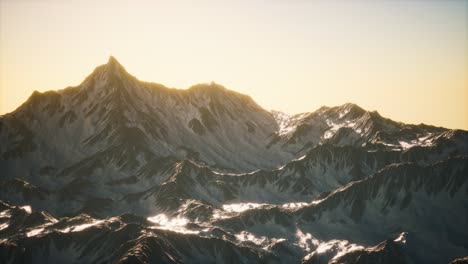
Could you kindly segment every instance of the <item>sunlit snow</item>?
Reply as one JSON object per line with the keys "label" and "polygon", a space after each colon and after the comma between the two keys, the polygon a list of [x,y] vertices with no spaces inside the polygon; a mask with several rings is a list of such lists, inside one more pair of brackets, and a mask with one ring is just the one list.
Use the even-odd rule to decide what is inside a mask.
{"label": "sunlit snow", "polygon": [[399,235],[400,236],[393,241],[398,242],[404,244],[406,243],[406,238],[407,232],[403,232]]}
{"label": "sunlit snow", "polygon": [[6,229],[9,225],[8,223],[2,223],[4,224],[0,224],[0,230]]}
{"label": "sunlit snow", "polygon": [[181,217],[178,216],[173,218],[169,218],[164,214],[160,214],[150,217],[148,217],[147,220],[156,224],[158,225],[156,226],[151,227],[153,228],[167,230],[176,232],[180,233],[193,234],[197,234],[200,232],[196,231],[190,230],[186,228],[185,227],[187,223],[189,223],[188,219]]}
{"label": "sunlit snow", "polygon": [[319,246],[319,241],[313,237],[310,233],[304,233],[299,229],[297,229],[295,234],[298,240],[298,245],[306,251],[309,252],[311,249],[311,247],[316,247],[318,244]]}
{"label": "sunlit snow", "polygon": [[25,206],[19,207],[28,213],[31,213],[32,211],[31,206],[27,205]]}
{"label": "sunlit snow", "polygon": [[294,208],[298,208],[308,205],[308,203],[302,202],[299,202],[295,203],[287,203],[282,205],[283,208],[293,209]]}
{"label": "sunlit snow", "polygon": [[88,228],[94,226],[98,225],[104,222],[104,220],[95,220],[89,223],[79,225],[75,225],[61,230],[58,230],[63,233],[74,232],[78,232]]}
{"label": "sunlit snow", "polygon": [[346,240],[331,240],[327,242],[320,243],[316,249],[315,252],[319,254],[324,254],[328,252],[336,252],[336,254],[333,258],[332,260],[340,257],[350,252],[357,250],[364,249],[364,247],[356,244],[352,244],[350,243]]}
{"label": "sunlit snow", "polygon": [[230,212],[241,212],[252,209],[258,208],[263,206],[267,206],[269,204],[251,203],[235,203],[231,204],[223,205],[223,210]]}
{"label": "sunlit snow", "polygon": [[5,210],[5,211],[0,212],[0,218],[6,217],[10,217],[11,216],[11,212],[10,214],[9,210]]}
{"label": "sunlit snow", "polygon": [[34,229],[26,233],[27,237],[37,236],[37,235],[41,234],[44,230],[44,228],[36,228],[38,229]]}
{"label": "sunlit snow", "polygon": [[263,236],[259,237],[251,233],[246,231],[242,231],[241,233],[235,235],[235,236],[239,241],[246,242],[251,242],[257,245],[262,245],[269,240],[268,239],[268,238]]}

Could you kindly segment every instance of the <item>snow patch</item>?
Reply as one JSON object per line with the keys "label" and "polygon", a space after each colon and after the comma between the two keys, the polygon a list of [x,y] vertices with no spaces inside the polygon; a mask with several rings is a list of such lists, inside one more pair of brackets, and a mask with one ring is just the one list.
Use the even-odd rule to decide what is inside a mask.
{"label": "snow patch", "polygon": [[150,217],[148,217],[147,220],[153,223],[157,224],[157,226],[154,226],[150,228],[158,229],[167,230],[179,233],[190,234],[197,234],[200,232],[196,231],[190,230],[184,227],[189,223],[189,220],[183,217],[178,216],[174,218],[170,218],[168,217],[164,214],[160,214]]}
{"label": "snow patch", "polygon": [[298,228],[296,232],[295,236],[296,235],[299,247],[303,248],[306,252],[310,252],[312,248],[316,248],[319,244],[319,240],[315,239],[310,233],[304,233],[299,229]]}
{"label": "snow patch", "polygon": [[32,212],[31,206],[28,205],[20,207],[21,209],[25,211],[29,214],[33,213]]}
{"label": "snow patch", "polygon": [[294,131],[295,126],[291,126],[287,125],[290,123],[291,118],[292,117],[282,112],[276,111],[272,111],[272,113],[278,124],[279,128],[278,133],[280,136],[283,135],[290,133],[293,129]]}
{"label": "snow patch", "polygon": [[340,257],[353,251],[365,249],[361,245],[349,243],[349,241],[345,240],[331,240],[329,241],[320,243],[316,249],[315,249],[314,253],[320,255],[327,255],[331,253],[331,254],[335,256],[331,259],[332,261],[337,259]]}
{"label": "snow patch", "polygon": [[238,213],[253,209],[265,206],[268,206],[268,204],[252,203],[234,203],[236,204],[231,204],[223,205],[223,210],[230,212],[236,212]]}
{"label": "snow patch", "polygon": [[241,233],[235,235],[235,236],[239,241],[244,242],[251,242],[257,245],[264,245],[268,240],[268,238],[264,236],[262,236],[258,237],[251,233],[246,231],[242,231]]}
{"label": "snow patch", "polygon": [[26,236],[29,237],[36,236],[42,233],[45,229],[46,228],[36,228],[38,229],[34,229],[26,233]]}
{"label": "snow patch", "polygon": [[395,242],[403,244],[406,244],[406,240],[407,232],[403,232],[393,241]]}
{"label": "snow patch", "polygon": [[295,209],[306,206],[307,204],[308,206],[308,203],[302,202],[297,202],[295,203],[288,203],[281,205],[283,208],[291,209]]}
{"label": "snow patch", "polygon": [[11,212],[10,214],[9,210],[5,210],[5,211],[0,212],[0,218],[7,218],[11,217]]}
{"label": "snow patch", "polygon": [[104,220],[95,220],[89,223],[78,225],[73,226],[65,228],[66,229],[58,230],[59,231],[63,233],[74,232],[78,232],[93,226],[96,226],[104,222]]}
{"label": "snow patch", "polygon": [[0,231],[4,229],[8,228],[9,224],[7,223],[2,223],[4,224],[0,224]]}

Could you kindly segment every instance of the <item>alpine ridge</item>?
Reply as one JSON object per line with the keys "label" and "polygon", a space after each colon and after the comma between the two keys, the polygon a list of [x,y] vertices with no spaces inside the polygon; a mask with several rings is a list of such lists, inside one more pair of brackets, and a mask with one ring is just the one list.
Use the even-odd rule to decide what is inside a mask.
{"label": "alpine ridge", "polygon": [[324,106],[313,112],[292,115],[263,109],[251,97],[228,89],[214,82],[195,85],[187,89],[168,88],[160,84],[141,81],[127,72],[112,55],[106,64],[99,66],[79,85],[56,91],[35,92],[13,112],[0,116],[0,263],[352,263],[457,263],[468,255],[468,143],[468,132],[422,124],[416,125],[397,122],[351,103],[333,107]]}

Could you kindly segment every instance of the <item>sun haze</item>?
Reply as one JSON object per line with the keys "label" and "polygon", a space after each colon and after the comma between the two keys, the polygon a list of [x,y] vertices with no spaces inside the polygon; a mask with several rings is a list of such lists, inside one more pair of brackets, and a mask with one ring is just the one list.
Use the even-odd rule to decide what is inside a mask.
{"label": "sun haze", "polygon": [[214,81],[227,87],[252,96],[258,103],[267,109],[281,110],[290,114],[315,110],[323,105],[333,106],[353,102],[369,110],[377,110],[384,116],[407,123],[424,123],[452,128],[468,129],[468,1],[247,1],[116,1],[0,0],[0,114],[11,112],[28,98],[33,91],[55,90],[78,84],[98,65],[105,63],[109,55],[115,56],[126,69],[141,80],[161,83],[169,87],[186,88],[197,83]]}

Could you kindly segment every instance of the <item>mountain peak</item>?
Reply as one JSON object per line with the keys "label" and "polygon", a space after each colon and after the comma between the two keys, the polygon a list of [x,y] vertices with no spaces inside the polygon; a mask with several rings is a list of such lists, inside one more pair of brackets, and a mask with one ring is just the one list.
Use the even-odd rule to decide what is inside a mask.
{"label": "mountain peak", "polygon": [[107,65],[113,65],[117,64],[115,65],[120,65],[120,64],[116,58],[114,56],[110,55],[108,60]]}
{"label": "mountain peak", "polygon": [[338,107],[341,109],[346,109],[361,110],[366,111],[358,105],[354,103],[349,102],[344,104]]}
{"label": "mountain peak", "polygon": [[80,86],[80,91],[84,93],[94,90],[100,90],[117,91],[122,90],[124,86],[125,80],[135,80],[136,78],[127,72],[125,69],[114,56],[110,55],[108,59],[107,63],[97,66],[94,70],[83,82]]}
{"label": "mountain peak", "polygon": [[115,73],[126,72],[123,66],[119,63],[117,59],[111,55],[109,58],[107,63],[106,66],[107,71],[110,72]]}
{"label": "mountain peak", "polygon": [[361,116],[367,111],[365,110],[359,106],[353,103],[346,103],[342,105],[337,107],[336,108],[341,118],[342,117],[346,115],[347,115],[351,116],[355,118],[359,116]]}

